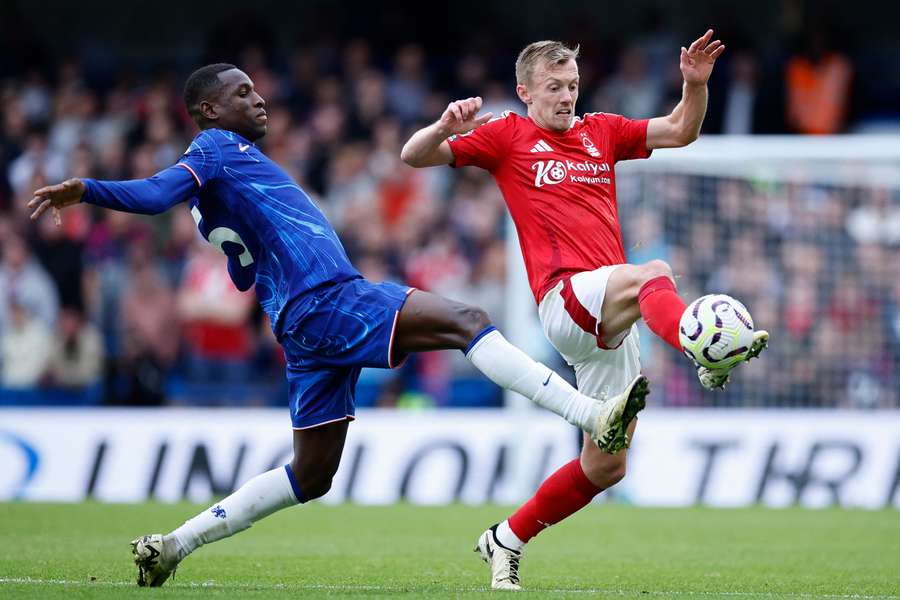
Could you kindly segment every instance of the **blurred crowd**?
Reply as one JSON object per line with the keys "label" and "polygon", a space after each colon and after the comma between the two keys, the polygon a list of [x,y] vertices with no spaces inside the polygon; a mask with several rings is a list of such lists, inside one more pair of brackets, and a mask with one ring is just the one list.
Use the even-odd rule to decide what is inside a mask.
{"label": "blurred crowd", "polygon": [[661,257],[672,265],[681,295],[689,301],[707,293],[729,293],[747,306],[757,327],[771,332],[770,349],[741,370],[723,393],[702,393],[690,364],[649,334],[642,336],[642,360],[655,386],[654,401],[674,406],[689,405],[879,408],[900,406],[900,189],[875,186],[851,187],[792,182],[772,183],[754,179],[674,174],[643,174],[619,180],[621,200],[623,187],[635,201],[623,206],[623,227],[627,254],[632,263]]}
{"label": "blurred crowd", "polygon": [[[177,161],[195,133],[179,95],[185,73],[124,71],[98,84],[78,60],[64,60],[50,72],[36,68],[2,81],[0,150],[0,398],[145,405],[165,403],[284,403],[283,357],[252,294],[234,290],[220,254],[199,237],[189,211],[182,205],[152,219],[80,205],[65,211],[60,229],[49,218],[31,224],[26,206],[34,189],[72,177],[123,179],[147,177]],[[401,146],[412,130],[438,117],[450,99],[481,94],[489,111],[522,110],[511,81],[512,63],[501,72],[478,53],[462,54],[451,66],[434,67],[419,44],[402,45],[389,56],[377,55],[365,40],[357,39],[326,49],[311,45],[278,60],[254,44],[243,49],[237,59],[268,103],[268,134],[259,145],[306,189],[332,221],[356,266],[371,280],[397,280],[484,307],[503,328],[505,273],[505,204],[489,176],[475,169],[410,170],[398,160]],[[682,290],[724,289],[743,297],[757,319],[779,333],[766,369],[718,402],[782,403],[787,400],[813,405],[865,404],[855,396],[896,404],[896,378],[900,348],[900,287],[895,239],[883,240],[864,232],[882,222],[881,211],[897,211],[897,196],[889,191],[812,189],[757,190],[741,182],[685,178],[660,182],[654,211],[629,213],[625,234],[649,241],[689,278]],[[707,132],[750,133],[759,131],[838,132],[846,128],[854,68],[848,58],[814,36],[781,70],[784,95],[761,94],[762,71],[759,56],[739,48],[716,69]],[[579,111],[604,110],[638,118],[668,113],[681,95],[676,53],[681,41],[659,35],[582,62],[583,90]],[[419,355],[397,373],[366,372],[360,384],[361,405],[497,405],[502,397],[456,352]],[[652,364],[666,375],[666,404],[705,403],[672,356]],[[706,202],[703,219],[688,218],[696,197]],[[851,345],[857,352],[849,362],[842,351]]]}

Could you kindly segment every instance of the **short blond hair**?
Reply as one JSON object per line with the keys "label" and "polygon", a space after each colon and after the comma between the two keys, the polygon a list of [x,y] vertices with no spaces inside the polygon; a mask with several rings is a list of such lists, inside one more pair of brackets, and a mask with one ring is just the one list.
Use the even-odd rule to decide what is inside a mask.
{"label": "short blond hair", "polygon": [[540,60],[552,65],[561,65],[570,60],[575,60],[579,57],[580,45],[570,48],[563,43],[558,41],[545,40],[531,43],[519,53],[515,67],[517,84],[528,84]]}

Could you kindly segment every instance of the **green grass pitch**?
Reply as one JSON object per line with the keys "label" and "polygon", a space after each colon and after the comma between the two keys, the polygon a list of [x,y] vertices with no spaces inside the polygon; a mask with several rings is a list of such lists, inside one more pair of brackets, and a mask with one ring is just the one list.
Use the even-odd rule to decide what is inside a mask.
{"label": "green grass pitch", "polygon": [[[507,507],[415,507],[406,505],[375,507],[310,505],[280,512],[239,535],[199,550],[182,564],[176,576],[160,589],[136,588],[128,541],[139,534],[167,531],[203,507],[181,504],[104,505],[93,503],[66,505],[0,503],[0,598],[188,598],[407,597],[462,598],[504,594],[489,591],[488,569],[471,550],[482,529],[508,514]],[[832,598],[900,599],[900,511],[878,511],[730,509],[650,509],[597,504],[545,532],[529,546],[520,570],[527,597],[712,599]]]}

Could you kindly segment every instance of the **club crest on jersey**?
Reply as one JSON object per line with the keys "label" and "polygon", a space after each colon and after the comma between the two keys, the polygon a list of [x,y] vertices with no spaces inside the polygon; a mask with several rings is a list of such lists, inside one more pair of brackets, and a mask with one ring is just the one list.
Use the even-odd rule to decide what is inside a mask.
{"label": "club crest on jersey", "polygon": [[539,188],[545,185],[553,185],[558,184],[565,180],[567,173],[567,169],[565,164],[556,160],[548,160],[546,161],[538,161],[533,163],[531,168],[535,173],[535,186]]}
{"label": "club crest on jersey", "polygon": [[581,134],[582,143],[589,155],[596,158],[600,158],[601,154],[594,144],[592,140],[586,136],[588,135],[582,132]]}

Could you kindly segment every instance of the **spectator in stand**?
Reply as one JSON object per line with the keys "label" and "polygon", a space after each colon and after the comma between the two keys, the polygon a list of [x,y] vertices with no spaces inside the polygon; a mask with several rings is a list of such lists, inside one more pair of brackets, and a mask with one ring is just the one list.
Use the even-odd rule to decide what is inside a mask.
{"label": "spectator in stand", "polygon": [[353,97],[353,109],[350,114],[348,126],[348,139],[358,141],[369,141],[372,137],[375,128],[387,114],[387,82],[383,74],[375,70],[369,70],[361,73],[351,82]]}
{"label": "spectator in stand", "polygon": [[848,214],[846,225],[847,230],[854,240],[860,243],[868,243],[900,245],[900,195],[885,187],[873,187],[862,190],[859,205]]}
{"label": "spectator in stand", "polygon": [[785,73],[787,92],[787,124],[793,132],[805,134],[834,134],[844,131],[849,107],[853,68],[848,57],[830,45],[829,37],[824,27],[812,28],[807,34],[802,50],[789,59]]}
{"label": "spectator in stand", "polygon": [[342,86],[340,81],[332,77],[320,83],[317,89],[317,101],[309,119],[309,126],[314,142],[313,149],[308,160],[305,180],[308,181],[313,191],[319,195],[327,194],[327,177],[333,156],[339,153],[342,147],[347,121],[347,114],[341,103]]}
{"label": "spectator in stand", "polygon": [[21,155],[27,133],[28,126],[22,100],[18,97],[14,96],[11,90],[7,92],[0,89],[0,108],[2,120],[0,124],[0,212],[8,212],[16,207],[12,206],[13,193],[9,176],[11,163]]}
{"label": "spectator in stand", "polygon": [[12,321],[13,304],[17,304],[20,309],[25,310],[26,315],[19,315],[20,322],[37,319],[43,327],[49,330],[55,326],[59,308],[58,291],[53,281],[37,260],[32,257],[25,240],[15,233],[10,233],[2,242],[3,257],[0,263],[0,332]]}
{"label": "spectator in stand", "polygon": [[485,83],[482,89],[483,101],[482,112],[491,112],[497,116],[502,115],[505,111],[516,112],[517,110],[521,112],[521,101],[509,93],[509,86],[496,80],[490,80]]}
{"label": "spectator in stand", "polygon": [[185,266],[195,244],[197,236],[196,223],[188,210],[176,210],[171,213],[169,226],[166,237],[161,246],[160,260],[167,282],[175,288],[182,279]]}
{"label": "spectator in stand", "polygon": [[415,123],[421,119],[424,107],[430,86],[425,68],[425,55],[421,46],[414,44],[407,44],[399,49],[395,57],[393,72],[388,83],[387,100],[392,111],[405,126]]}
{"label": "spectator in stand", "polygon": [[60,89],[55,98],[55,113],[49,133],[49,145],[55,152],[67,157],[83,140],[88,138],[89,132],[95,122],[98,105],[98,100],[95,94],[88,90],[80,82]]}
{"label": "spectator in stand", "polygon": [[60,181],[67,175],[67,168],[65,156],[49,147],[46,133],[41,127],[33,126],[29,132],[24,142],[24,151],[9,163],[7,177],[13,192],[17,196],[29,193],[36,173],[41,174],[47,181]]}
{"label": "spectator in stand", "polygon": [[21,100],[21,107],[28,122],[33,123],[47,122],[51,118],[53,107],[52,92],[45,76],[38,69],[32,68],[25,74],[23,84],[19,96]]}
{"label": "spectator in stand", "polygon": [[146,246],[151,235],[149,228],[145,222],[128,213],[110,211],[94,222],[85,241],[85,288],[87,312],[99,326],[104,335],[104,346],[110,356],[120,356],[121,308],[122,298],[130,284],[130,272],[127,259],[129,249],[135,246]]}
{"label": "spectator in stand", "polygon": [[102,378],[104,352],[101,333],[94,325],[87,321],[79,310],[74,308],[63,308],[60,315],[59,326],[52,341],[46,377],[46,382],[49,386],[77,391],[99,383]]}
{"label": "spectator in stand", "polygon": [[593,110],[624,115],[632,119],[650,118],[660,113],[662,98],[662,81],[652,76],[647,67],[645,54],[639,46],[633,45],[626,48],[620,56],[618,69],[600,89],[595,95],[592,102]]}
{"label": "spectator in stand", "polygon": [[46,373],[50,357],[50,349],[53,342],[51,330],[40,316],[25,302],[18,298],[13,298],[7,306],[8,314],[6,324],[0,331],[0,358],[2,365],[0,372],[0,388],[19,390],[36,387]]}
{"label": "spectator in stand", "polygon": [[705,132],[735,135],[745,135],[762,132],[765,117],[760,114],[765,105],[760,97],[761,87],[760,82],[761,78],[759,60],[753,52],[745,49],[733,53],[726,61],[726,77],[719,77],[711,86],[715,89],[710,92],[709,110],[703,125]]}
{"label": "spectator in stand", "polygon": [[[455,89],[451,92],[451,96],[457,98],[463,98],[483,95],[488,72],[487,65],[483,56],[478,52],[468,52],[461,56],[456,65],[456,84]],[[484,104],[482,109],[486,108]],[[494,114],[499,115],[499,112]]]}
{"label": "spectator in stand", "polygon": [[220,251],[204,241],[198,240],[194,245],[187,261],[176,300],[178,317],[182,324],[185,344],[185,367],[188,380],[204,383],[245,383],[254,349],[251,337],[250,317],[255,303],[254,294],[237,291],[232,282]]}
{"label": "spectator in stand", "polygon": [[304,119],[308,116],[309,111],[314,105],[314,93],[320,73],[315,49],[304,46],[294,50],[290,59],[289,72],[287,79],[287,104],[295,118]]}
{"label": "spectator in stand", "polygon": [[147,242],[135,242],[129,253],[128,267],[125,277],[128,283],[121,298],[119,321],[121,337],[110,401],[134,405],[158,405],[164,401],[167,377],[177,357],[180,327],[176,310],[174,293],[155,263]]}
{"label": "spectator in stand", "polygon": [[35,239],[32,244],[34,253],[51,278],[59,296],[59,302],[63,307],[84,307],[83,290],[84,266],[84,239],[88,233],[89,219],[86,207],[77,207],[78,210],[73,210],[71,219],[67,219],[63,227],[56,227],[51,221],[38,223]]}

